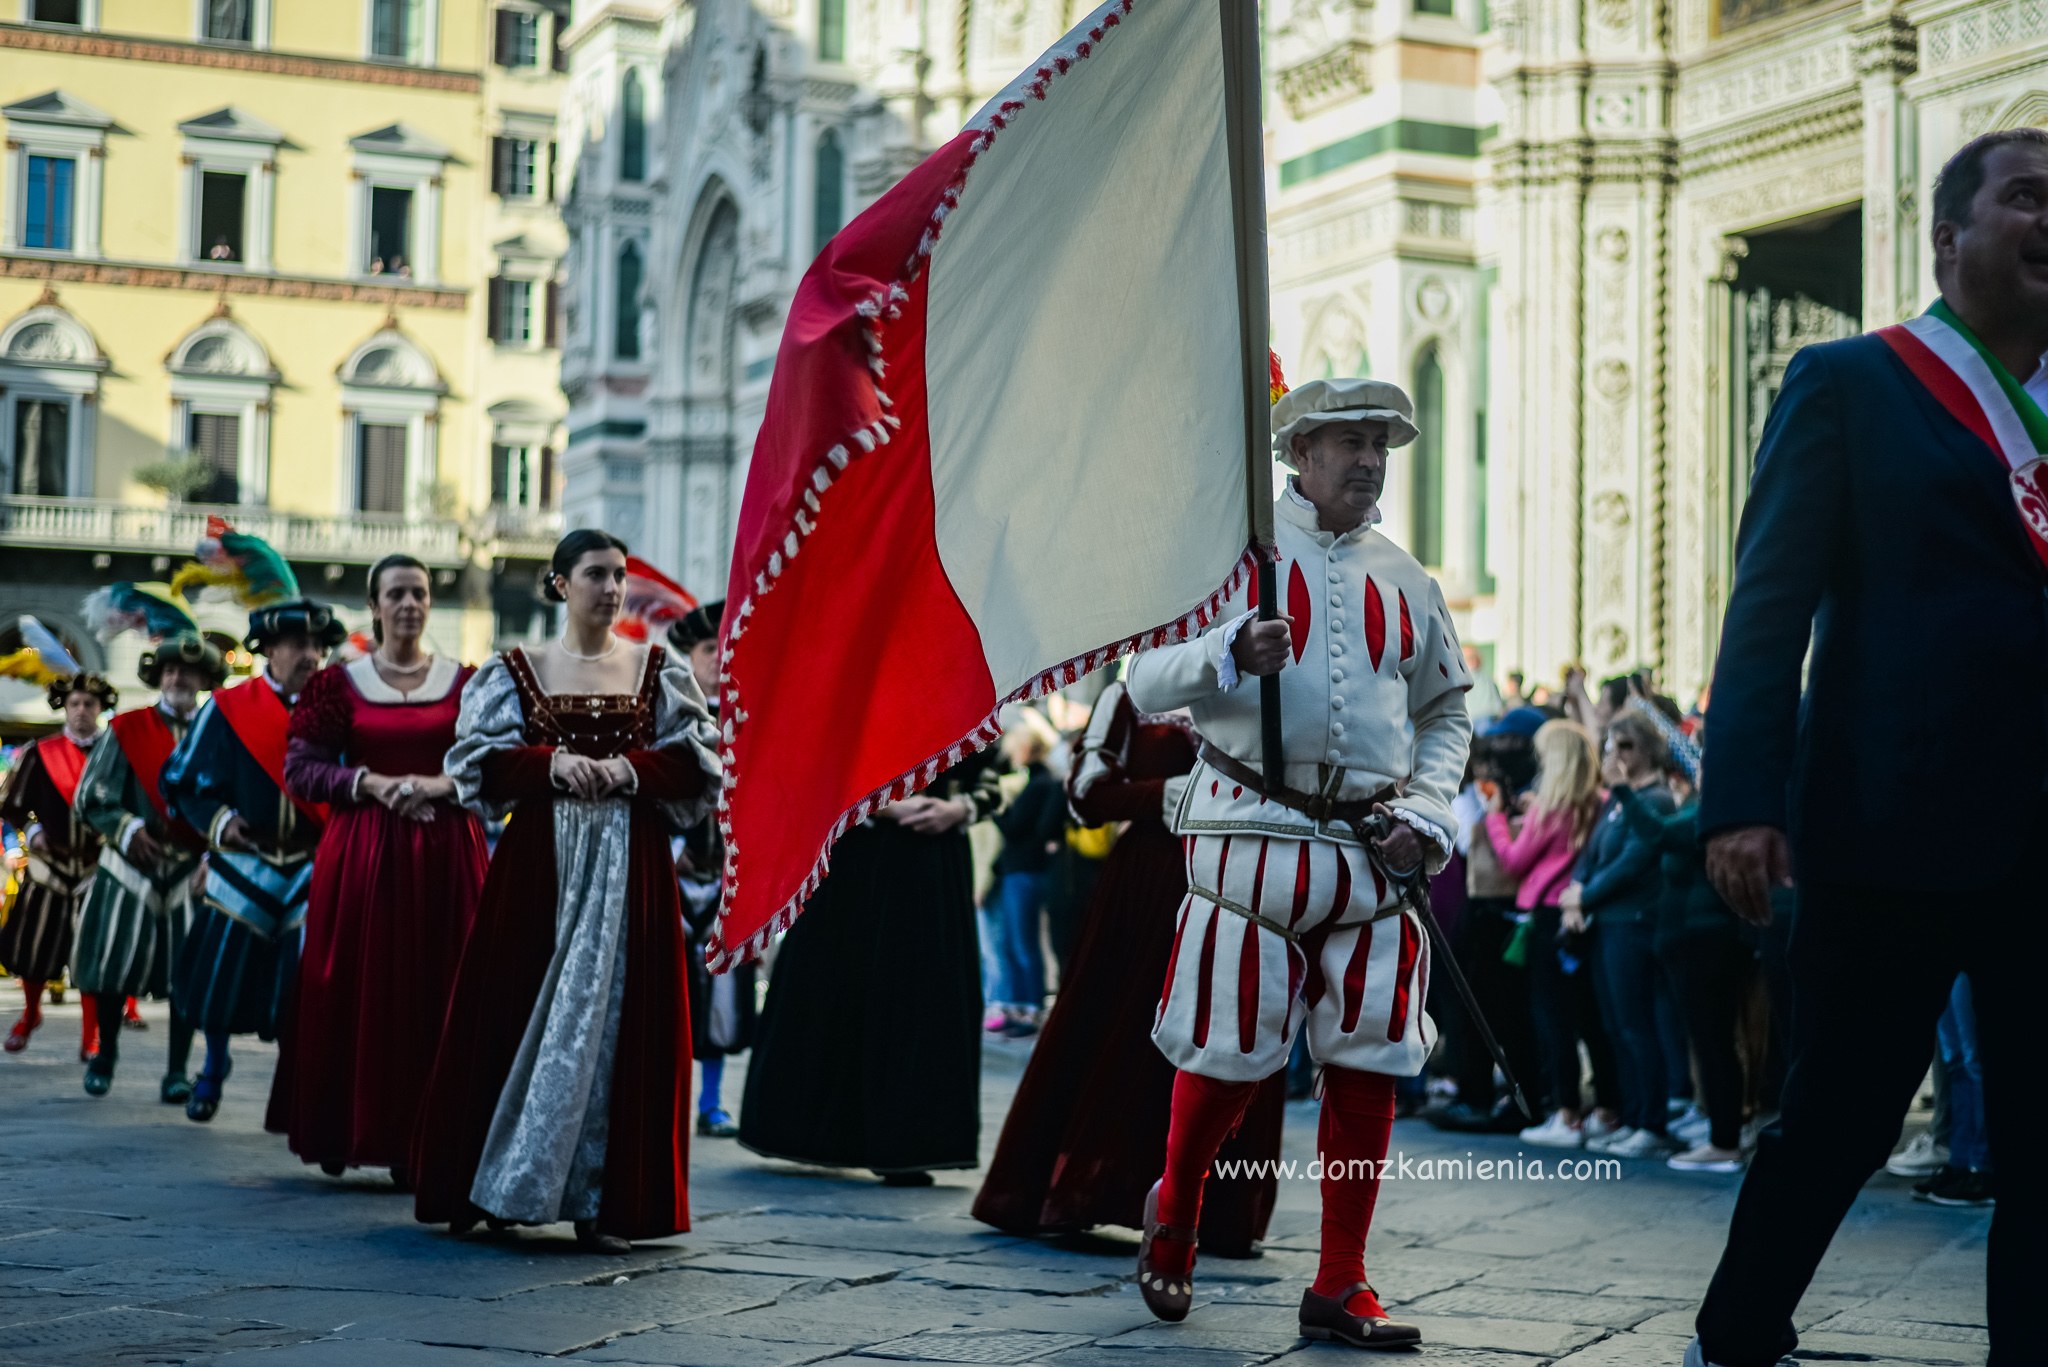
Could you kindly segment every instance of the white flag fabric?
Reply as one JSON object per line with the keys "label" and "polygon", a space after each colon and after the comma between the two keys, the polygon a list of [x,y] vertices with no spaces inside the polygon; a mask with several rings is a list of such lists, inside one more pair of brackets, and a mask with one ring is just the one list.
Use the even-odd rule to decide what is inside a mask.
{"label": "white flag fabric", "polygon": [[1254,563],[1246,514],[1245,409],[1223,71],[1225,37],[1216,0],[1112,0],[1089,15],[952,139],[840,233],[811,267],[791,308],[745,493],[724,623],[725,897],[712,957],[721,967],[758,952],[816,887],[838,835],[996,737],[1001,706],[1053,690],[1133,649],[1203,628]]}

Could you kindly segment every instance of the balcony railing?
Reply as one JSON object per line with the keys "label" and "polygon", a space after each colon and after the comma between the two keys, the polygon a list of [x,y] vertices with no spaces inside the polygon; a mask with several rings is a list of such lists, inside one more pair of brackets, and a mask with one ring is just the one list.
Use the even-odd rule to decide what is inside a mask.
{"label": "balcony railing", "polygon": [[563,530],[562,514],[556,509],[533,509],[508,505],[495,505],[490,508],[487,530],[493,555],[503,558],[548,559]]}
{"label": "balcony railing", "polygon": [[209,514],[226,515],[240,531],[263,538],[290,560],[367,563],[393,552],[407,552],[436,567],[457,567],[464,562],[458,525],[452,521],[369,514],[341,517],[308,515],[255,507],[213,507],[202,505],[142,506],[104,500],[0,496],[0,545],[90,551],[133,552],[190,555],[203,536]]}

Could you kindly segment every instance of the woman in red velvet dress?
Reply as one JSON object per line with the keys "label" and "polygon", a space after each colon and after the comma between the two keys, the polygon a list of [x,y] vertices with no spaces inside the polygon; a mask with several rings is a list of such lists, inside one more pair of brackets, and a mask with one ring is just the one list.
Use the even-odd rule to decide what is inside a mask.
{"label": "woman in red velvet dress", "polygon": [[[1087,825],[1127,821],[1097,878],[1075,954],[1020,1084],[972,1214],[985,1223],[1020,1234],[1058,1233],[1111,1223],[1141,1229],[1144,1203],[1165,1149],[1175,1071],[1150,1037],[1187,884],[1182,845],[1165,824],[1195,763],[1195,738],[1186,727],[1138,715],[1121,683],[1112,685],[1099,701],[1067,784],[1072,810]],[[1275,1177],[1208,1180],[1198,1228],[1202,1251],[1225,1257],[1248,1257],[1266,1229],[1278,1189]],[[1218,1161],[1278,1159],[1284,1110],[1284,1074],[1263,1083]]]}
{"label": "woman in red velvet dress", "polygon": [[567,605],[564,635],[546,646],[517,648],[494,657],[467,687],[447,769],[466,807],[512,817],[492,860],[426,1097],[415,1152],[416,1218],[463,1232],[485,1218],[497,1225],[572,1221],[584,1246],[608,1253],[688,1229],[686,1172],[691,1056],[685,937],[668,838],[706,815],[720,782],[716,731],[688,667],[658,647],[639,646],[610,633],[624,593],[625,547],[602,531],[578,530],[558,544],[544,586],[548,596]]}
{"label": "woman in red velvet dress", "polygon": [[461,692],[475,670],[421,649],[432,594],[426,567],[410,556],[392,555],[373,566],[368,584],[378,647],[370,656],[314,673],[292,712],[284,778],[296,797],[332,807],[315,859],[294,1007],[284,1030],[265,1128],[286,1135],[292,1152],[334,1176],[351,1166],[388,1167],[401,1190],[421,1101],[460,957],[483,884],[489,857],[480,821],[454,803],[454,785],[441,768],[454,739]]}

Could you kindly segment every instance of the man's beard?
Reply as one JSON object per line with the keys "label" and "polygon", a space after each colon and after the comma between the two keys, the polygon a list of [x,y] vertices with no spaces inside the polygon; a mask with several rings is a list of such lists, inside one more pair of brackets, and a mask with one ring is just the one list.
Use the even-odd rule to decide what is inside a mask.
{"label": "man's beard", "polygon": [[197,699],[196,690],[182,689],[175,691],[165,690],[160,695],[160,699],[164,706],[182,715],[189,714],[193,709]]}

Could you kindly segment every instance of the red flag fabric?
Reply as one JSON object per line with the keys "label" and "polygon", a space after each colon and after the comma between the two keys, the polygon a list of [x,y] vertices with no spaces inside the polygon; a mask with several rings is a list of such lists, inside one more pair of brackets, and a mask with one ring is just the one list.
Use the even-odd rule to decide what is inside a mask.
{"label": "red flag fabric", "polygon": [[651,565],[635,556],[627,556],[622,612],[614,624],[614,633],[634,640],[661,639],[671,625],[699,606],[697,598]]}
{"label": "red flag fabric", "polygon": [[791,305],[739,519],[722,643],[725,893],[710,958],[720,969],[759,952],[819,884],[838,836],[1000,735],[1000,707],[1055,690],[1141,646],[1178,640],[1207,625],[1250,569],[1236,253],[1226,138],[1221,14],[1211,0],[1112,0],[1092,12],[949,141],[839,234],[812,264]]}

